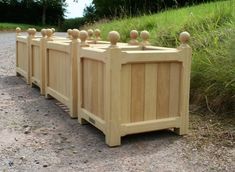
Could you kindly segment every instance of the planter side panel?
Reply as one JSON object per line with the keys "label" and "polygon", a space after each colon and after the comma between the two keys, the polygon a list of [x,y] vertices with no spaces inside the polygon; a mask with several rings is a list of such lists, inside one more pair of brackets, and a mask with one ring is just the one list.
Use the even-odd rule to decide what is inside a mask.
{"label": "planter side panel", "polygon": [[97,117],[103,120],[104,120],[104,68],[105,64],[100,61],[93,60],[84,58],[81,63],[82,63],[82,90],[82,108],[85,109]]}
{"label": "planter side panel", "polygon": [[155,62],[153,63],[138,63],[126,64],[122,65],[121,96],[122,110],[121,119],[121,123],[130,123],[141,122],[151,120],[155,120],[179,116],[179,103],[181,71],[182,64],[178,62]]}
{"label": "planter side panel", "polygon": [[51,49],[49,49],[47,53],[47,66],[48,70],[47,79],[47,87],[55,93],[57,95],[51,95],[60,101],[68,106],[69,105],[68,103],[70,95],[71,83],[71,59],[68,53]]}
{"label": "planter side panel", "polygon": [[28,50],[27,43],[23,42],[17,41],[17,62],[16,66],[18,69],[22,71],[23,72],[19,74],[23,75],[25,78],[28,72],[28,54],[27,56]]}
{"label": "planter side panel", "polygon": [[32,45],[32,63],[31,61],[32,65],[32,77],[33,77],[35,81],[40,82],[41,75],[40,72],[41,72],[40,65],[41,67],[40,62],[40,53],[41,55],[40,51],[40,47],[35,45]]}

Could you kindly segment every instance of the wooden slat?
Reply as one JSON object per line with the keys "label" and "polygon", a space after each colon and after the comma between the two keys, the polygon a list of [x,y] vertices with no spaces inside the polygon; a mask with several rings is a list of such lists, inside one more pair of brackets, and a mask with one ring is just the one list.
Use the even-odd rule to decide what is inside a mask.
{"label": "wooden slat", "polygon": [[127,64],[122,66],[122,70],[121,77],[122,75],[121,86],[121,102],[122,106],[121,117],[121,122],[124,123],[130,123],[131,119],[130,120],[131,116],[131,64]]}
{"label": "wooden slat", "polygon": [[163,119],[151,120],[138,122],[125,124],[121,124],[121,135],[124,136],[128,134],[140,133],[142,132],[158,130],[163,129],[171,128],[176,127],[176,128],[180,126],[180,118],[178,117],[172,117],[170,118]]}
{"label": "wooden slat", "polygon": [[151,50],[147,51],[126,51],[122,52],[122,59],[121,63],[123,64],[132,63],[139,63],[156,62],[182,62],[183,60],[183,59],[178,52],[178,50],[172,51],[156,51]]}
{"label": "wooden slat", "polygon": [[49,87],[55,90],[61,94],[67,97],[71,96],[70,95],[70,90],[69,92],[71,81],[71,69],[70,65],[71,59],[70,59],[68,54],[66,53],[61,52],[52,50],[49,50],[49,79]]}
{"label": "wooden slat", "polygon": [[179,103],[180,85],[180,76],[181,64],[179,63],[171,63],[170,68],[170,91],[169,108],[169,113],[170,117],[177,116],[179,116]]}
{"label": "wooden slat", "polygon": [[41,78],[40,75],[41,77],[40,72],[40,47],[38,46],[32,46],[32,76],[36,78],[36,79],[40,81]]}
{"label": "wooden slat", "polygon": [[83,59],[82,62],[83,63],[82,66],[83,73],[82,80],[82,84],[83,84],[82,89],[83,91],[82,90],[83,96],[82,103],[82,107],[86,109],[88,108],[88,77],[89,79],[88,74],[88,63],[86,59]]}
{"label": "wooden slat", "polygon": [[157,119],[166,118],[168,117],[169,111],[169,86],[170,82],[169,78],[170,72],[170,63],[159,63],[158,66],[157,81],[158,79],[157,86]]}
{"label": "wooden slat", "polygon": [[27,73],[28,73],[28,60],[27,56],[28,58],[27,54],[28,50],[27,52],[27,44],[20,42],[18,42],[18,56],[17,56],[18,58],[18,62],[17,67],[21,68],[23,70]]}
{"label": "wooden slat", "polygon": [[145,64],[145,97],[144,120],[151,120],[156,119],[156,111],[157,93],[157,64],[155,63]]}
{"label": "wooden slat", "polygon": [[99,62],[97,62],[98,64],[98,82],[97,86],[98,90],[98,103],[97,101],[98,105],[97,104],[98,108],[97,110],[99,111],[97,112],[102,120],[103,118],[104,120],[104,67],[103,63]]}
{"label": "wooden slat", "polygon": [[96,61],[92,60],[90,60],[91,66],[91,76],[90,76],[92,81],[91,84],[91,89],[92,87],[91,92],[92,92],[91,95],[92,96],[91,99],[91,113],[95,114],[95,115],[99,116],[98,111],[98,63]]}
{"label": "wooden slat", "polygon": [[145,79],[145,64],[132,64],[131,75],[131,88],[132,86],[131,93],[132,94],[131,101],[131,120],[132,122],[143,121],[144,119],[144,95],[145,87],[144,89],[145,83],[144,85]]}
{"label": "wooden slat", "polygon": [[88,79],[87,84],[87,104],[88,102],[87,106],[87,110],[91,112],[92,112],[92,101],[91,103],[92,99],[92,61],[87,59],[86,61],[87,63],[87,81]]}

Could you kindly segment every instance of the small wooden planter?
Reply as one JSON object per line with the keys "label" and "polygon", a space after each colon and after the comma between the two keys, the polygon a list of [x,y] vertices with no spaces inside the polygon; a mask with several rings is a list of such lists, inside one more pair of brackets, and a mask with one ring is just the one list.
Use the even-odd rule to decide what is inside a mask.
{"label": "small wooden planter", "polygon": [[52,34],[53,33],[51,29],[44,29],[41,31],[42,37],[35,38],[30,41],[29,52],[30,50],[30,57],[29,55],[30,61],[30,84],[38,86],[42,95],[45,95],[45,52],[46,44],[48,41],[65,42],[71,42],[71,40],[61,37],[53,37],[53,39],[51,38]]}
{"label": "small wooden planter", "polygon": [[[45,54],[45,94],[47,98],[52,97],[56,99],[65,105],[69,108],[69,113],[72,118],[77,118],[77,90],[78,86],[77,79],[77,75],[79,75],[79,71],[77,71],[77,62],[78,56],[82,47],[86,47],[95,42],[92,40],[86,42],[87,36],[88,36],[86,32],[80,32],[80,41],[78,38],[79,33],[77,30],[73,30],[72,35],[72,40],[67,42],[59,41],[47,41],[45,47],[44,56]],[[92,45],[93,47],[103,45],[109,45],[109,42],[97,41]]]}
{"label": "small wooden planter", "polygon": [[36,30],[34,29],[29,29],[28,32],[28,36],[21,36],[20,33],[20,28],[17,28],[16,31],[17,32],[16,39],[16,74],[19,75],[23,76],[28,84],[30,83],[30,45],[31,41],[35,36]]}
{"label": "small wooden planter", "polygon": [[78,119],[80,123],[89,122],[103,132],[106,138],[106,143],[110,146],[116,146],[121,144],[121,137],[130,134],[171,128],[179,134],[186,134],[188,130],[189,87],[190,83],[191,49],[186,43],[190,36],[185,33],[181,34],[181,46],[177,49],[171,49],[156,47],[145,46],[141,48],[137,47],[120,48],[115,45],[115,39],[109,49],[82,48],[80,51],[80,60],[78,60]]}
{"label": "small wooden planter", "polygon": [[[26,32],[28,32],[28,36],[24,36],[20,35],[21,29],[16,27],[16,74],[19,75],[23,76],[26,80],[27,84],[34,84],[40,87],[42,95],[43,93],[44,95],[44,89],[43,85],[44,81],[44,68],[43,70],[44,64],[44,60],[42,52],[45,45],[46,40],[45,35],[44,33],[44,36],[35,36],[36,32],[36,30],[31,28]],[[54,37],[54,40],[57,40],[62,42],[71,41],[67,39],[62,37]]]}

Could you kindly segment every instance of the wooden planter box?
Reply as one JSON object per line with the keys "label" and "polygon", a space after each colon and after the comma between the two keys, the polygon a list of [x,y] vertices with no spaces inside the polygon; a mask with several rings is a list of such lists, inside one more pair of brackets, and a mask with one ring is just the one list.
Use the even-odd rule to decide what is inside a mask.
{"label": "wooden planter box", "polygon": [[75,87],[77,87],[77,77],[76,68],[77,56],[77,52],[76,45],[78,48],[78,42],[63,43],[61,42],[50,41],[46,43],[45,50],[44,55],[45,53],[45,95],[47,99],[50,96],[56,99],[65,105],[69,108],[71,117],[77,117],[77,111],[75,103],[77,98],[76,94],[77,94]]}
{"label": "wooden planter box", "polygon": [[[44,78],[42,72],[43,74],[43,55],[42,53],[45,42],[46,39],[40,36],[35,36],[36,30],[32,35],[32,32],[27,34],[29,35],[28,36],[24,36],[17,34],[16,39],[16,75],[20,75],[24,77],[26,80],[27,84],[34,84],[40,87],[41,88],[43,84],[42,83]],[[62,42],[71,41],[67,39],[62,37],[54,37],[54,40],[57,40]],[[42,95],[43,94],[44,90],[41,90]]]}
{"label": "wooden planter box", "polygon": [[29,63],[30,63],[29,54],[29,45],[31,38],[30,36],[17,36],[16,39],[16,74],[19,75],[23,76],[26,80],[27,83],[29,83],[30,79],[30,71],[29,73],[30,68]]}
{"label": "wooden planter box", "polygon": [[39,87],[40,89],[41,94],[44,95],[45,93],[45,72],[44,65],[45,62],[44,57],[43,50],[45,47],[46,38],[42,37],[44,38],[40,38],[34,39],[32,40],[30,46],[30,83],[31,85],[35,85]]}
{"label": "wooden planter box", "polygon": [[65,38],[55,37],[54,36],[53,40],[49,40],[45,37],[41,37],[39,38],[35,38],[30,41],[30,45],[29,49],[30,53],[29,59],[30,57],[30,84],[38,86],[42,95],[45,95],[45,53],[46,49],[45,51],[47,41],[54,42],[69,43],[72,41]]}
{"label": "wooden planter box", "polygon": [[103,132],[106,138],[106,143],[110,146],[116,146],[121,144],[121,137],[129,134],[145,132],[164,129],[172,129],[179,134],[186,134],[188,130],[188,119],[189,97],[190,78],[191,56],[191,48],[185,44],[177,49],[171,49],[156,47],[147,47],[143,50],[137,47],[121,48],[115,47],[99,49],[91,48],[82,48],[80,51],[80,57],[78,61],[78,119],[80,123],[89,122]]}

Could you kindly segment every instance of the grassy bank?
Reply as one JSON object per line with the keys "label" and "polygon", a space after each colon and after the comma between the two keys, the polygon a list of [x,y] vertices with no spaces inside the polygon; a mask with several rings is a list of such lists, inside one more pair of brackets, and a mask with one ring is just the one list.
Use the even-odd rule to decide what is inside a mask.
{"label": "grassy bank", "polygon": [[34,28],[39,31],[40,30],[43,28],[49,27],[50,28],[53,26],[42,26],[34,25],[26,24],[10,23],[0,23],[0,31],[15,31],[16,27],[19,27],[23,30],[21,31],[25,31],[29,28]]}
{"label": "grassy bank", "polygon": [[191,103],[207,109],[216,113],[221,111],[230,113],[234,112],[235,102],[235,58],[233,50],[235,49],[234,36],[235,32],[234,13],[235,9],[233,0],[206,4],[174,10],[170,10],[165,12],[153,15],[115,20],[106,23],[102,22],[89,26],[85,26],[86,29],[91,28],[100,28],[102,32],[102,36],[105,40],[109,31],[116,30],[121,34],[121,41],[128,41],[130,30],[135,29],[140,31],[143,30],[148,30],[152,36],[150,40],[153,45],[172,47],[176,47],[179,45],[178,36],[180,32],[187,30],[191,35],[191,40],[190,44],[193,49],[193,56],[191,80]]}

